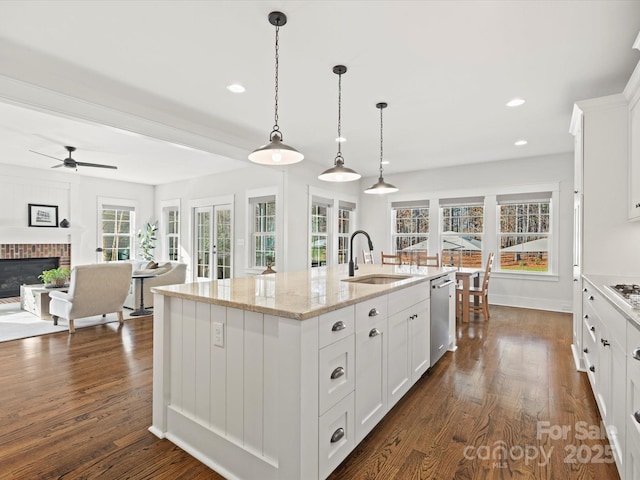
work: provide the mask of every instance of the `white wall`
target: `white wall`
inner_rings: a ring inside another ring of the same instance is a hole
[[[153,195],[154,187],[141,184],[100,179],[71,173],[29,168],[0,164],[0,204],[4,205],[0,211],[0,243],[71,243],[71,266],[96,262],[95,250],[98,245],[98,231],[97,206],[99,197],[130,199],[136,202],[138,209],[136,218],[137,228],[153,215]],[[27,207],[28,203],[58,205],[59,221],[66,218],[70,223],[70,229],[28,227]]]
[[[380,250],[391,251],[391,227],[389,211],[391,202],[415,199],[430,199],[432,205],[437,205],[437,198],[475,196],[524,185],[559,183],[559,203],[558,262],[557,275],[543,278],[525,279],[512,275],[493,273],[490,288],[490,303],[570,312],[572,296],[573,154],[562,154],[435,169],[396,175],[385,174],[385,180],[401,189],[398,193],[384,196],[361,194],[360,201],[361,210],[360,225],[371,235],[376,251],[377,262]],[[362,189],[375,182],[375,177],[361,180]],[[487,233],[492,229],[492,225],[488,224],[484,226]],[[431,223],[431,229],[437,229],[439,225]],[[359,248],[364,248],[364,243],[360,242]]]

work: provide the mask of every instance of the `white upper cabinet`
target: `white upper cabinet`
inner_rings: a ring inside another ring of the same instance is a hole
[[[629,220],[636,220],[640,219],[640,63],[635,69],[623,93],[629,102],[629,191],[628,216]],[[633,47],[640,50],[640,33]]]

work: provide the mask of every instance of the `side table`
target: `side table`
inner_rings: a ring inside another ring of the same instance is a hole
[[[140,304],[139,308],[130,313],[130,316],[136,316],[151,315],[153,312],[150,310],[144,308],[144,285],[143,283],[145,278],[151,278],[157,276],[152,274],[133,274],[132,279],[140,279]],[[134,293],[135,291],[135,283],[134,285]]]

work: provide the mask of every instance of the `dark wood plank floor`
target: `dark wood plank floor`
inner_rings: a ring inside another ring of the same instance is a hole
[[[459,350],[446,355],[431,372],[426,374],[333,474],[330,479],[542,479],[611,480],[619,478],[614,465],[598,461],[597,450],[607,445],[606,440],[577,440],[575,425],[582,420],[588,426],[600,424],[586,376],[575,371],[570,354],[571,315],[493,306],[491,321],[474,320],[458,329]],[[63,333],[0,343],[0,409],[0,478],[23,479],[219,479],[223,478],[166,440],[159,440],[147,431],[151,418],[152,325],[150,319],[130,319],[120,328],[115,324],[79,329],[75,335]],[[538,421],[569,429],[566,439],[555,439],[537,430]],[[571,451],[583,444],[580,459],[588,455],[591,462],[580,461]]]

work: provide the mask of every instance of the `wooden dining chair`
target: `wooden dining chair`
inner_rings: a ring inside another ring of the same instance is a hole
[[[426,252],[420,252],[417,257],[417,266],[427,266],[440,267],[440,260],[438,252],[434,255],[427,255]]]
[[[384,265],[400,265],[400,259],[398,254],[384,254],[384,252],[381,252],[381,263]]]
[[[374,259],[373,252],[371,251],[367,251],[363,249],[362,251],[363,259],[363,263],[366,264],[374,264]]]
[[[475,300],[476,298],[480,300],[478,304],[474,301],[470,302],[469,308],[472,313],[481,313],[484,317],[485,322],[490,318],[488,299],[488,291],[489,283],[494,257],[494,251],[489,254],[481,286],[476,287],[472,286],[469,290],[469,294],[470,298]],[[456,314],[460,313],[458,307],[464,299],[462,297],[462,287],[458,285],[457,290]]]

